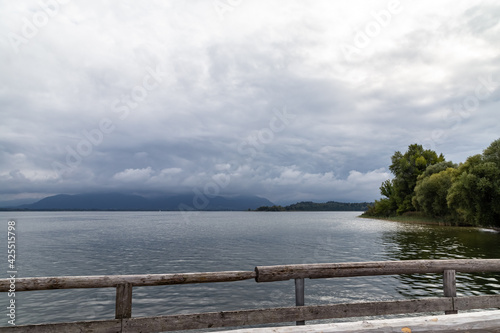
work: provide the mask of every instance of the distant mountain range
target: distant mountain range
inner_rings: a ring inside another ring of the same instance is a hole
[[[273,203],[267,199],[255,196],[243,196],[225,197],[221,196],[211,197],[200,195],[189,194],[181,195],[165,195],[153,197],[145,197],[137,195],[118,193],[91,193],[87,194],[68,195],[63,194],[47,197],[31,204],[25,204],[1,209],[4,210],[95,210],[118,211],[155,211],[160,210],[173,211],[184,210],[235,211],[252,210],[264,205],[273,205]]]
[[[10,205],[4,205],[8,202],[0,203],[0,210],[29,210],[40,211],[63,210],[104,211],[156,211],[161,210],[168,211],[191,210],[218,211],[243,211],[247,210],[266,211],[365,211],[371,203],[344,203],[332,201],[324,203],[300,202],[283,207],[275,204],[265,198],[249,195],[241,195],[228,197],[224,196],[209,197],[204,195],[197,195],[191,194],[146,196],[120,193],[91,193],[87,194],[68,195],[62,194],[51,196],[34,202],[22,204],[22,201],[9,201]]]

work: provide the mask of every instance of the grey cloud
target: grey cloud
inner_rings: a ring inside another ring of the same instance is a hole
[[[7,41],[0,42],[0,70],[3,74],[0,89],[0,199],[107,190],[171,192],[190,192],[197,188],[202,189],[217,177],[230,180],[220,190],[225,193],[257,194],[279,202],[310,200],[370,201],[378,198],[380,182],[390,177],[387,169],[392,154],[415,142],[425,144],[459,163],[473,152],[478,153],[498,137],[499,129],[495,121],[500,92],[496,86],[467,117],[451,108],[474,94],[479,77],[491,75],[495,82],[500,81],[497,44],[487,42],[498,28],[494,23],[498,13],[496,8],[476,2],[448,11],[453,2],[441,4],[407,4],[354,60],[347,60],[338,47],[343,43],[352,43],[356,29],[363,29],[373,18],[369,13],[387,8],[387,2],[377,0],[363,7],[326,1],[306,5],[291,1],[269,4],[261,2],[244,3],[221,17],[211,6],[202,2],[137,4],[125,1],[116,6],[89,1],[70,3],[15,54]],[[20,34],[22,19],[32,12],[14,3],[4,3],[0,16],[4,30]],[[68,148],[83,156],[71,166],[67,166]],[[294,118],[286,123],[273,119],[285,109]],[[162,72],[158,81],[148,81],[151,70]],[[66,167],[63,173],[53,170],[54,161]],[[101,125],[103,121],[112,125],[105,134]],[[89,154],[83,141],[92,141]],[[28,7],[38,11],[37,2],[31,2]]]

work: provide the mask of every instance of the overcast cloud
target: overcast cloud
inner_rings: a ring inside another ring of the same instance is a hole
[[[0,155],[0,200],[100,191],[159,192],[175,193],[199,191],[211,194],[256,194],[281,204],[303,200],[372,201],[380,197],[379,186],[389,175],[390,156],[397,150],[403,151],[414,142],[444,154],[447,159],[457,163],[481,151],[500,136],[499,108],[500,104],[500,4],[496,1],[287,1],[210,0],[206,1],[118,1],[39,0],[33,1],[3,1],[0,5]]]

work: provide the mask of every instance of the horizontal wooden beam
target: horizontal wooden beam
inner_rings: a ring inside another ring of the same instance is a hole
[[[25,332],[38,333],[55,332],[53,333],[79,331],[100,333],[121,332],[129,333],[136,332],[156,332],[195,329],[200,329],[244,326],[274,323],[291,322],[298,320],[314,320],[355,317],[388,315],[393,314],[409,314],[427,312],[440,312],[457,309],[463,310],[500,307],[500,295],[493,295],[489,296],[475,296],[455,298],[448,297],[376,302],[345,303],[341,304],[302,306],[234,311],[204,313],[135,318],[116,320],[52,324],[32,325],[9,327],[0,327],[0,333]]]
[[[387,275],[426,273],[442,273],[446,270],[454,270],[458,272],[500,272],[500,259],[459,259],[457,260],[414,260],[392,261],[364,262],[333,263],[319,264],[288,265],[272,266],[259,266],[255,268],[257,282],[267,282],[280,281],[301,278],[309,278],[313,279],[322,278]]]
[[[210,313],[187,315],[176,315],[156,317],[124,319],[123,332],[155,332],[194,329],[205,329],[215,327],[233,327],[274,323],[291,322],[299,320],[305,321],[338,318],[387,315],[394,314],[407,314],[427,312],[438,312],[457,309],[457,304],[461,310],[470,309],[500,307],[500,294],[491,296],[475,296],[459,298],[429,298],[408,300],[373,302],[351,303],[277,308]]]
[[[452,309],[452,298],[430,298],[426,299],[383,302],[372,302],[341,304],[275,308],[252,310],[218,312],[183,315],[173,315],[156,317],[123,319],[123,332],[154,332],[225,327],[233,327],[273,323],[292,322],[299,320],[312,320],[349,317],[367,316],[434,311],[443,311]]]
[[[102,320],[98,321],[88,321],[65,323],[44,324],[30,325],[21,325],[4,327],[0,327],[0,333],[52,333],[75,332],[109,333],[118,333],[122,331],[122,324],[121,320]]]
[[[288,322],[350,317],[369,316],[406,313],[415,313],[431,311],[444,311],[453,307],[452,298],[428,298],[430,299],[409,300],[385,302],[369,302],[344,304],[322,305],[277,308],[210,313],[187,315],[174,315],[151,318],[140,318],[124,319],[123,326],[123,332],[156,332],[195,329],[204,329],[218,327],[231,327]]]
[[[220,332],[221,333],[268,333],[271,331],[274,333],[304,333],[305,331],[309,333],[361,333],[401,332],[422,333],[455,333],[459,332],[476,333],[498,333],[500,325],[500,311],[490,310],[457,315],[447,316],[443,315],[425,316],[409,317],[389,319],[381,319],[334,323],[309,325],[306,329],[292,326],[274,327],[272,329],[263,327],[259,328],[246,328]]]
[[[48,277],[16,278],[15,283],[15,287],[16,291],[29,291],[40,290],[63,289],[94,288],[115,288],[119,285],[125,284],[129,284],[134,287],[141,286],[175,285],[180,284],[208,283],[221,282],[228,282],[254,279],[256,275],[254,271],[224,271],[222,272],[184,273],[172,274],[125,275],[95,276],[74,276]],[[0,292],[8,292],[10,287],[10,283],[9,279],[0,279]]]
[[[500,308],[500,295],[489,295],[485,296],[477,296],[461,297],[457,297],[453,298],[454,302],[454,309],[459,311],[463,310],[482,309]]]
[[[460,259],[458,260],[417,260],[366,262],[294,265],[268,266],[257,266],[254,271],[233,271],[211,272],[166,274],[128,275],[80,276],[45,277],[17,278],[15,282],[16,291],[24,291],[58,289],[97,288],[114,288],[122,284],[130,284],[134,287],[139,286],[173,285],[180,284],[227,282],[254,279],[258,282],[268,282],[302,278],[326,278],[359,276],[427,273],[442,273],[446,270],[455,270],[459,272],[500,272],[500,259]],[[9,292],[11,281],[7,279],[0,279],[0,292]]]

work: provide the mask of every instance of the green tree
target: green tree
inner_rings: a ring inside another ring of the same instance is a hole
[[[414,190],[417,182],[418,176],[424,172],[431,165],[445,161],[444,157],[441,153],[439,156],[433,150],[424,150],[422,146],[417,144],[413,144],[408,147],[408,151],[404,154],[398,151],[392,156],[392,163],[389,168],[395,177],[392,181],[392,198],[397,206],[396,214],[401,214],[405,212],[415,210],[412,201],[414,194]]]
[[[413,203],[414,191],[419,176],[426,171],[428,167],[445,161],[443,154],[438,156],[433,150],[424,150],[422,146],[417,144],[413,144],[408,147],[408,151],[403,154],[397,150],[391,158],[392,163],[389,168],[394,175],[394,179],[383,182],[380,188],[381,193],[385,198],[375,201],[375,204],[367,211],[366,215],[383,216],[389,216],[415,210]],[[447,164],[442,166],[443,170],[450,165]]]
[[[450,162],[445,161],[443,155],[438,155],[430,150],[425,150],[419,145],[410,145],[407,153],[396,152],[392,157],[391,171],[395,177],[391,180],[385,181],[380,188],[382,195],[386,197],[379,200],[367,211],[366,215],[388,216],[395,213],[399,214],[416,209],[434,217],[443,217],[457,224],[466,224],[478,226],[493,226],[500,227],[500,138],[492,143],[480,154],[469,157],[465,162],[457,166]]]
[[[395,208],[394,210],[394,203],[388,198],[383,198],[379,200],[375,200],[374,205],[369,206],[368,209],[363,215],[370,216],[388,217],[394,214],[396,210]]]
[[[452,168],[456,169],[458,166],[454,163],[450,161],[444,161],[446,162],[441,162],[428,166],[424,172],[417,178],[417,184],[418,186],[418,182],[422,180],[423,178],[428,177],[434,174],[439,173],[448,169],[448,168]]]
[[[450,161],[444,161],[428,166],[424,172],[418,176],[416,185],[414,190],[415,194],[412,200],[413,205],[417,211],[422,211],[428,215],[436,217],[447,217],[453,215],[447,204],[447,197],[448,191],[451,186],[454,173],[457,167],[458,166]]]
[[[483,153],[483,155],[475,155],[470,157],[459,167],[447,197],[448,206],[455,211],[465,223],[478,226],[500,226],[500,139],[493,142]]]
[[[262,206],[257,208],[256,211],[285,211],[285,208],[280,205],[274,205],[270,207],[268,206]]]
[[[495,163],[499,168],[500,166],[500,139],[498,139],[491,143],[489,147],[485,149],[483,153],[483,157],[485,162],[491,162]]]
[[[452,180],[456,169],[452,168],[447,168],[447,169],[437,173],[433,173],[427,176],[422,177],[424,174],[420,176],[415,189],[415,195],[413,198],[413,204],[417,210],[422,211],[428,215],[435,217],[448,217],[452,215],[452,212],[448,206],[447,201],[448,190],[452,187]]]

